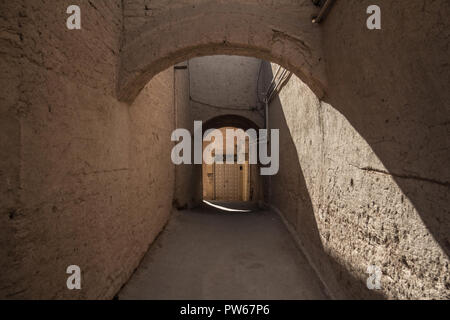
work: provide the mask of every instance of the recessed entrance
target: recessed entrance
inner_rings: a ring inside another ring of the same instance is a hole
[[[221,131],[224,138],[222,151],[217,151],[212,155],[216,158],[213,164],[202,163],[203,200],[230,201],[250,201],[253,197],[253,192],[251,174],[251,170],[254,166],[249,164],[249,141],[246,140],[244,150],[238,151],[237,140],[234,141],[233,153],[226,150],[226,143],[225,138],[227,129],[235,130],[238,128],[227,127],[216,129]],[[245,159],[244,163],[238,163],[238,153],[243,153],[241,156]],[[203,151],[209,143],[209,142],[203,142]]]

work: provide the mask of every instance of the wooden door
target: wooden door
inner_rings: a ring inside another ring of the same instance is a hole
[[[242,199],[241,195],[240,170],[240,165],[236,164],[215,164],[215,200],[224,201],[241,201]]]

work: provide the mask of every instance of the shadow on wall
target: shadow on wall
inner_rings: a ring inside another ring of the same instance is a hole
[[[294,77],[271,104],[270,111],[271,128],[281,128],[280,159],[280,173],[273,178],[271,203],[279,208],[296,230],[306,251],[322,277],[326,278],[333,274],[332,265],[319,255],[324,251],[333,257],[335,261],[359,279],[366,280],[366,268],[371,265],[377,265],[382,271],[382,293],[384,297],[409,299],[414,298],[438,299],[448,297],[448,253],[445,247],[445,230],[448,230],[446,196],[448,189],[440,183],[392,173],[383,160],[393,158],[403,147],[389,144],[390,148],[381,148],[373,137],[377,134],[384,135],[387,131],[380,131],[369,122],[372,117],[377,121],[383,118],[388,112],[363,116],[367,109],[360,107],[352,113],[346,112],[353,116],[350,121],[337,110],[351,105],[347,99],[338,109],[319,100],[298,78]],[[371,298],[375,293],[350,285],[348,281],[336,281],[340,276],[325,281],[333,294],[347,291],[350,296]],[[367,122],[363,128],[354,128],[353,124],[363,119]],[[416,159],[420,158],[420,150],[411,149],[409,153],[415,153]],[[390,121],[380,121],[379,125],[383,128]],[[434,218],[442,224],[436,223],[430,228]],[[401,131],[398,135],[407,138]],[[446,167],[437,167],[441,172]]]
[[[342,99],[332,100],[333,105],[339,106],[338,110],[344,114],[348,120],[365,140],[382,162],[383,167],[362,166],[357,168],[365,172],[381,176],[390,176],[402,191],[403,195],[411,201],[428,230],[448,257],[450,257],[450,240],[449,236],[450,218],[450,183],[445,180],[447,174],[449,159],[447,146],[435,146],[438,144],[447,143],[448,137],[448,130],[447,125],[427,125],[420,122],[422,112],[417,110],[422,106],[416,105],[417,109],[400,111],[409,113],[408,118],[415,118],[408,121],[403,121],[398,109],[385,107],[382,111],[374,106],[370,107],[362,100],[352,99],[354,105],[350,105],[348,100]],[[365,115],[354,111],[355,105],[365,106]],[[433,170],[431,177],[427,174]],[[391,92],[385,95],[390,96]],[[373,116],[368,116],[371,112]]]
[[[386,168],[364,167],[358,169],[375,174],[391,176],[407,198],[411,201],[429,231],[445,253],[450,257],[450,180],[449,164],[450,160],[449,120],[450,112],[449,106],[450,94],[448,88],[450,69],[448,62],[448,50],[449,20],[435,18],[450,10],[449,1],[421,2],[396,2],[382,0],[379,5],[391,8],[383,10],[383,29],[378,32],[371,32],[364,28],[355,28],[355,25],[365,25],[367,1],[352,1],[337,2],[324,25],[324,52],[330,52],[330,56],[326,57],[328,81],[328,102],[341,112],[367,142]],[[400,28],[398,17],[399,12],[403,17]],[[421,22],[418,30],[416,21]]]
[[[277,175],[273,176],[271,182],[273,186],[278,184],[279,188],[272,188],[271,203],[277,203],[279,212],[297,238],[300,248],[308,258],[333,298],[338,299],[346,299],[350,298],[378,300],[386,298],[379,291],[369,290],[365,282],[355,277],[343,266],[327,253],[322,243],[311,200],[298,156],[297,150],[289,129],[283,112],[278,112],[274,116],[271,112],[271,122],[275,122],[280,130],[280,169]],[[277,96],[273,101],[271,106],[281,110],[281,102]]]

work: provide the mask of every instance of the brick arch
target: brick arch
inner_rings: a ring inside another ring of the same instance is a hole
[[[175,64],[195,57],[220,54],[231,55],[250,56],[277,63],[293,72],[313,90],[321,98],[325,93],[325,80],[319,30],[316,26],[312,25],[310,17],[313,13],[313,7],[310,2],[290,4],[283,8],[283,13],[267,8],[269,1],[249,3],[240,3],[232,1],[208,1],[195,6],[189,5],[173,8],[168,8],[152,16],[147,22],[124,35],[124,43],[122,50],[120,73],[118,84],[118,98],[123,101],[132,102],[139,92],[153,76]]]

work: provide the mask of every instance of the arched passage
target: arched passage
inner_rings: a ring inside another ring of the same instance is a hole
[[[254,202],[263,201],[263,195],[262,180],[258,173],[257,165],[248,163],[248,153],[245,156],[245,163],[240,165],[236,163],[232,165],[220,164],[209,165],[202,163],[202,171],[201,184],[203,200],[216,200],[227,201],[232,200],[237,201]],[[242,116],[230,114],[218,116],[208,120],[202,125],[203,133],[213,129],[220,130],[225,138],[225,128],[234,130],[239,129],[245,131],[252,129],[258,132],[259,127],[251,120]],[[248,145],[249,141],[247,139],[246,144],[246,150],[248,151]],[[208,144],[204,142],[204,147]],[[194,177],[194,179],[199,179],[199,177]],[[225,147],[225,140],[223,144]]]
[[[305,177],[286,169],[279,177],[281,187],[275,195],[293,230],[309,245],[312,237],[303,232],[306,219],[313,228],[314,242],[311,253],[329,253],[337,263],[330,272],[326,259],[318,263],[322,275],[336,274],[338,297],[361,297],[367,290],[365,283],[368,264],[379,265],[383,273],[382,294],[391,298],[445,298],[449,296],[449,169],[448,123],[449,109],[448,18],[449,2],[445,0],[423,2],[379,0],[383,10],[383,31],[372,31],[365,28],[367,3],[363,1],[338,1],[324,24],[319,27],[310,23],[314,8],[309,0],[152,1],[112,0],[83,3],[83,29],[79,31],[66,30],[61,15],[66,9],[64,1],[39,3],[32,6],[19,5],[14,1],[3,1],[0,6],[6,17],[0,21],[5,55],[2,100],[5,106],[0,118],[5,159],[1,162],[2,190],[1,202],[2,218],[0,237],[2,251],[0,296],[11,298],[111,298],[126,280],[165,223],[170,213],[173,179],[168,138],[172,129],[173,70],[152,76],[178,62],[196,56],[221,53],[259,57],[279,63],[294,72],[307,86],[297,79],[291,82],[275,105],[271,119],[285,125],[286,161],[302,167],[289,166]],[[80,292],[66,290],[64,269],[75,261],[82,266],[86,287]],[[325,91],[329,105],[320,100]]]
[[[310,23],[310,16],[314,14],[314,9],[307,0],[302,4],[295,2],[287,4],[280,13],[271,10],[270,1],[242,3],[238,1],[206,1],[199,4],[171,8],[170,12],[158,11],[149,22],[144,23],[125,35],[124,44],[122,49],[120,75],[118,86],[119,99],[130,102],[153,76],[172,65],[195,57],[218,54],[249,56],[275,62],[287,68],[298,75],[319,97],[323,97],[326,84],[319,36],[321,32]]]

